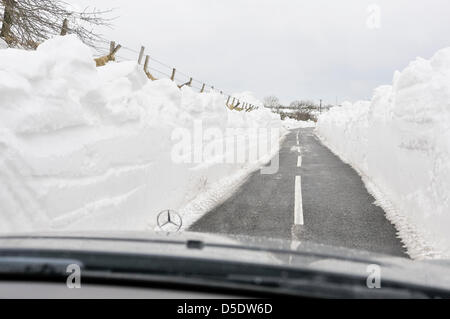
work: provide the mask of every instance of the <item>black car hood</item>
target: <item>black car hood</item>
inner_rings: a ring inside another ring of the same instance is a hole
[[[115,232],[111,233],[93,232],[67,232],[63,233],[39,233],[0,235],[0,252],[11,249],[22,250],[55,250],[68,252],[72,251],[101,252],[167,256],[219,260],[244,263],[291,267],[356,277],[367,278],[369,266],[376,265],[380,267],[382,280],[389,280],[400,284],[415,285],[442,289],[450,291],[450,262],[445,260],[423,261],[414,261],[409,259],[382,255],[378,254],[305,242],[289,241],[274,239],[184,232],[185,233]]]

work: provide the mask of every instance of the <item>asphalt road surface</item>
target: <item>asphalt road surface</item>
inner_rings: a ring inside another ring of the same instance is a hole
[[[397,237],[395,228],[386,218],[383,209],[374,204],[375,200],[367,191],[359,175],[348,165],[343,162],[319,141],[310,128],[291,131],[280,149],[280,169],[276,175],[263,175],[258,171],[251,175],[241,188],[228,200],[208,213],[191,226],[190,230],[198,232],[218,233],[293,239],[387,254],[406,257],[406,253],[400,241]]]

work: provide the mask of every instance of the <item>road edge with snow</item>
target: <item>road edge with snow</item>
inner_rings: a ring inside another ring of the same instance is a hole
[[[322,136],[314,129],[314,134],[318,137],[319,141],[335,155],[341,159],[345,163],[351,166],[358,174],[361,178],[367,190],[375,199],[374,205],[381,207],[384,211],[387,219],[395,228],[397,232],[397,236],[401,241],[408,255],[415,260],[435,259],[443,255],[440,252],[433,249],[431,245],[427,244],[420,234],[412,224],[408,222],[404,215],[394,206],[393,201],[389,199],[389,196],[382,191],[380,187],[379,187],[355,165],[348,160],[342,155],[337,152],[330,143],[328,143],[326,138]]]

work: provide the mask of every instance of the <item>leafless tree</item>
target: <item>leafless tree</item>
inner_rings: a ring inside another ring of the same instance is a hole
[[[0,37],[4,39],[10,47],[20,47],[30,49],[36,48],[43,41],[55,35],[70,33],[75,34],[86,44],[92,47],[97,47],[102,36],[95,32],[95,27],[109,26],[112,19],[106,17],[112,10],[85,9],[84,11],[77,11],[64,1],[60,0],[0,0],[0,20],[1,24]]]
[[[268,96],[264,98],[264,102],[263,102],[265,107],[270,108],[278,108],[280,106],[280,102],[278,98],[275,96]]]
[[[304,105],[303,101],[298,101],[299,100],[295,101],[292,101],[294,102],[290,103],[289,108],[294,109],[298,109],[298,110],[302,108]]]
[[[308,100],[295,100],[297,101],[293,101],[290,105],[289,108],[293,109],[302,110],[307,110],[311,111],[316,110],[320,107],[317,104],[312,101]]]

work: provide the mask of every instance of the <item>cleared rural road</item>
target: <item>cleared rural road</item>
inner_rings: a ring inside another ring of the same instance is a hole
[[[359,175],[348,165],[344,163],[319,141],[315,136],[312,129],[300,129],[291,132],[280,149],[280,168],[278,173],[273,175],[263,175],[258,171],[251,175],[241,188],[228,200],[204,216],[190,227],[190,231],[272,237],[308,241],[335,246],[352,248],[398,256],[406,256],[405,250],[397,237],[395,228],[386,218],[383,210],[374,204],[375,200],[367,191]]]

